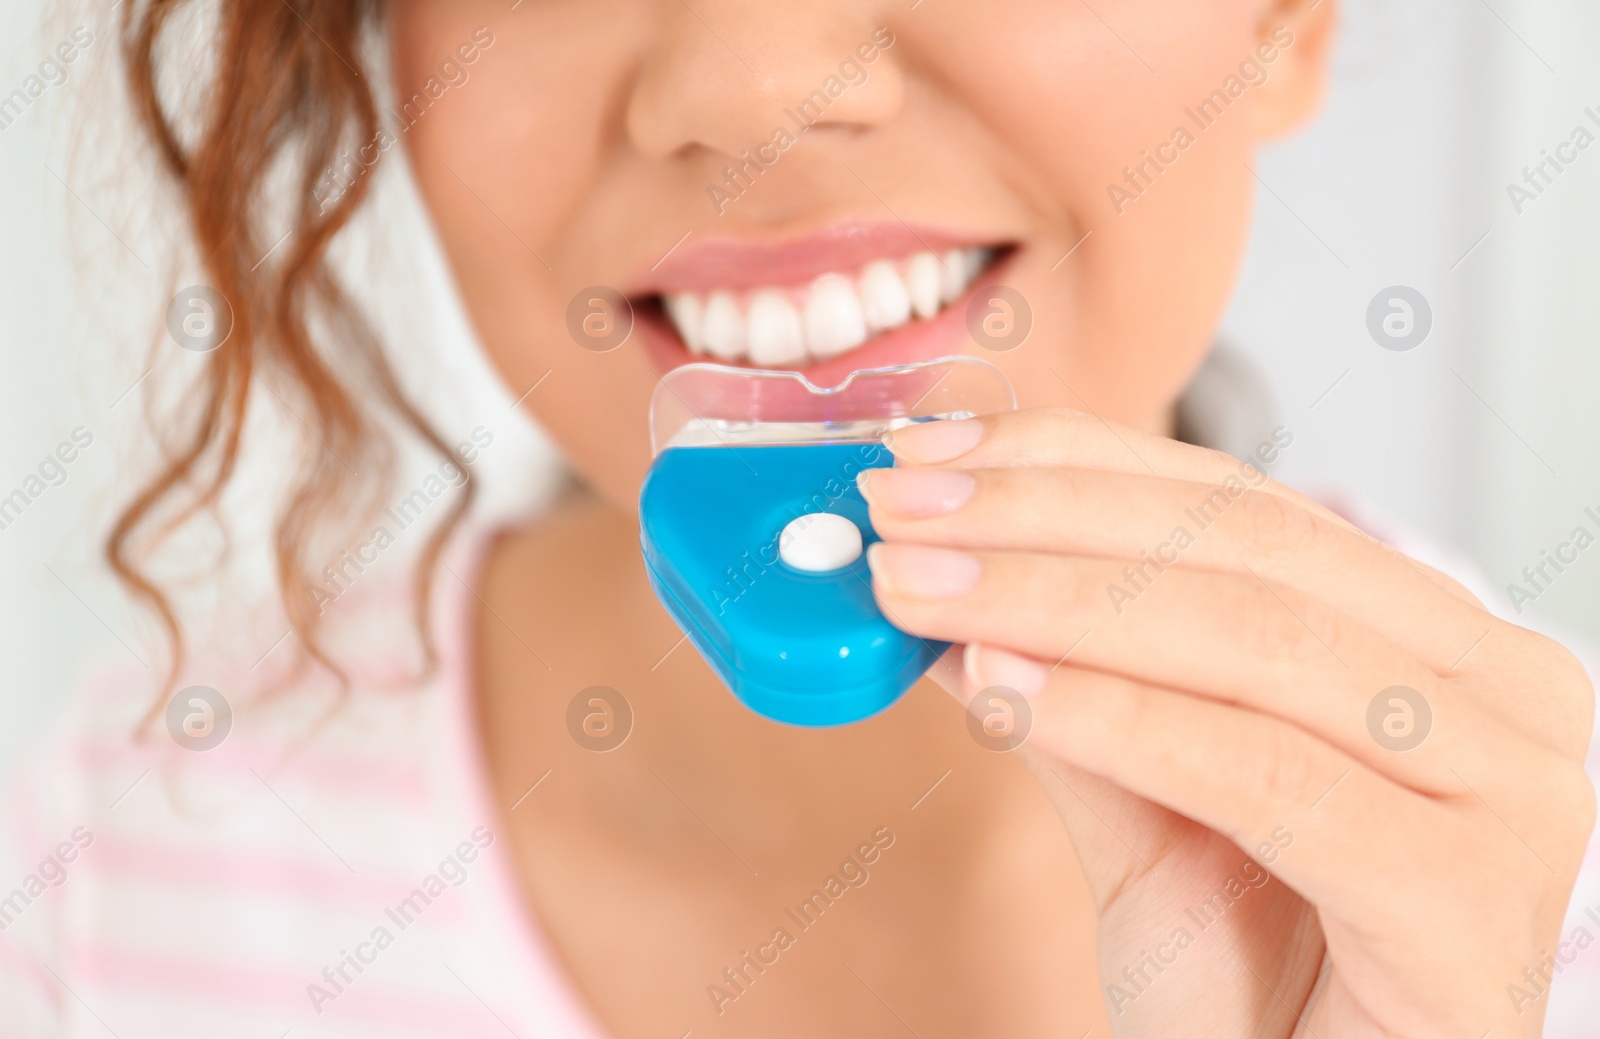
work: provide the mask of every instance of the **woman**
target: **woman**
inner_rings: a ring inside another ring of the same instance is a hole
[[[1252,466],[1175,439],[1179,397],[1206,355],[1245,239],[1255,143],[1303,124],[1323,91],[1333,0],[955,4],[277,0],[233,0],[198,31],[183,0],[148,0],[120,11],[136,108],[181,191],[210,286],[232,310],[165,466],[112,530],[109,559],[187,649],[171,685],[112,676],[89,688],[80,718],[18,782],[12,840],[18,872],[40,877],[3,936],[17,1034],[314,1035],[1529,1036],[1539,1035],[1595,803],[1582,763],[1592,725],[1591,684],[1569,652],[1492,615],[1457,581],[1401,554],[1259,471],[1293,436],[1281,428]],[[908,632],[957,644],[934,679],[867,723],[813,732],[758,719],[727,694],[656,603],[639,565],[634,505],[648,460],[647,401],[661,372],[699,357],[802,370],[824,384],[851,370],[960,352],[985,357],[1011,377],[1022,411],[902,430],[888,442],[898,464],[861,481],[883,544],[870,558],[877,601]],[[466,485],[479,444],[430,432],[329,274],[327,252],[400,142],[479,336],[504,382],[557,442],[580,484],[539,521],[492,532],[446,507],[416,575],[435,658],[417,661],[356,625],[396,599],[323,532],[362,503],[407,497],[377,484],[394,418],[443,456],[439,479]],[[227,489],[246,411],[276,398],[316,436],[278,504],[274,543],[291,656],[268,697],[245,696],[274,652],[188,640],[148,554],[175,512]],[[1014,755],[972,737],[962,707],[999,689],[1027,701],[1032,730]],[[1032,312],[1025,342],[1007,351],[966,330],[970,302],[1003,284]],[[219,75],[192,112],[171,89],[175,41],[204,31]],[[155,739],[127,748],[133,716],[155,699]]]

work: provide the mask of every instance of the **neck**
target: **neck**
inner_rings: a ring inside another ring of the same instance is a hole
[[[740,818],[764,820],[762,831],[745,837],[781,849],[820,824],[839,829],[846,843],[873,828],[871,800],[862,793],[890,781],[903,785],[912,797],[970,749],[958,704],[926,681],[888,712],[868,722],[829,730],[794,729],[759,717],[736,701],[658,604],[645,579],[635,518],[584,494],[574,496],[538,525],[507,535],[490,554],[482,585],[486,609],[479,623],[479,695],[491,759],[521,778],[564,767],[590,785],[591,796],[627,818],[642,783],[665,782],[680,791],[714,789]],[[598,685],[615,689],[628,699],[634,727],[621,751],[601,754],[581,749],[567,731],[567,706],[580,691]]]

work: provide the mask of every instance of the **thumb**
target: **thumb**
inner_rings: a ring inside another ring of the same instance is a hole
[[[1121,788],[1103,778],[1029,746],[1029,732],[1018,733],[1017,754],[1037,777],[1068,831],[1099,910],[1146,875],[1158,872],[1160,860],[1199,824]],[[927,676],[970,711],[988,708],[965,667],[966,646],[957,644],[940,657]],[[1049,724],[1050,692],[1028,702],[1032,713],[1028,725]]]
[[[1103,914],[1112,902],[1148,880],[1159,877],[1164,858],[1195,831],[1204,832],[1203,827],[1163,807],[1128,792],[1100,776],[1081,770],[1025,745],[1017,752],[1039,781],[1064,824],[1075,849],[1098,910]]]

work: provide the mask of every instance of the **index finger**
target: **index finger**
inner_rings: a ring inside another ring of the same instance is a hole
[[[920,423],[895,429],[884,441],[898,463],[968,469],[1030,467],[1072,467],[1154,475],[1196,482],[1226,484],[1231,480],[1246,488],[1279,497],[1370,541],[1380,541],[1329,508],[1272,479],[1258,466],[1223,453],[1110,422],[1092,414],[1062,407],[1044,407],[971,418]],[[1425,564],[1407,559],[1412,566],[1455,597],[1482,610],[1482,603],[1459,582]],[[1265,461],[1292,441],[1292,434],[1280,427],[1281,436],[1260,448]]]

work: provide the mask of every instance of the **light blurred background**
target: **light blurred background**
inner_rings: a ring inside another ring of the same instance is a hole
[[[1600,440],[1600,350],[1600,146],[1589,149],[1518,215],[1505,188],[1583,124],[1600,137],[1600,8],[1590,0],[1348,0],[1326,111],[1311,131],[1262,152],[1256,169],[1262,185],[1248,260],[1223,332],[1264,367],[1294,440],[1275,475],[1303,489],[1340,495],[1476,564],[1494,608],[1514,614],[1505,588],[1580,525],[1600,536],[1600,468],[1591,457]],[[146,344],[173,289],[160,266],[148,197],[110,208],[97,201],[119,172],[114,149],[91,137],[74,139],[62,123],[75,99],[98,103],[90,81],[110,70],[113,31],[43,0],[9,0],[0,7],[0,98],[18,86],[81,24],[94,35],[59,87],[51,87],[0,131],[0,499],[12,492],[79,426],[95,438],[65,475],[0,530],[0,770],[48,719],[87,660],[119,653],[154,662],[149,636],[98,565],[98,543],[140,397],[138,356],[111,365],[115,343]],[[1583,552],[1517,619],[1600,646],[1600,545]],[[1432,308],[1432,328],[1422,345],[1401,352],[1380,346],[1368,329],[1369,304],[1391,285],[1414,288]],[[434,303],[420,327],[443,342],[466,335],[436,262],[424,247],[419,275]],[[504,469],[540,465],[536,437],[512,418],[504,434],[520,446],[495,460]],[[467,413],[504,415],[502,391],[475,370]]]

